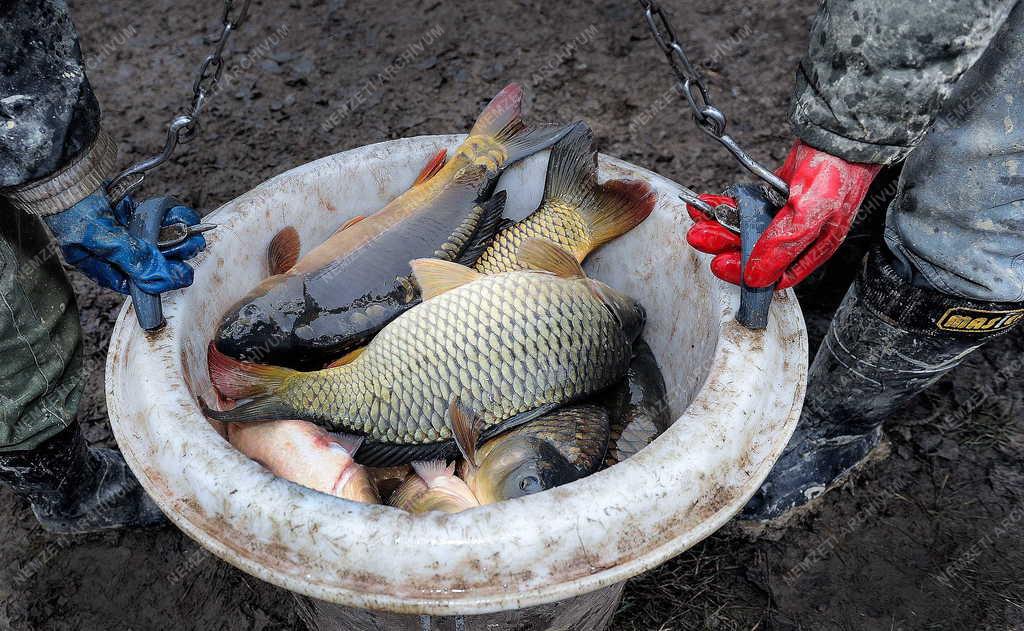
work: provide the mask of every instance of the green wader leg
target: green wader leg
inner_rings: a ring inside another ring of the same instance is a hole
[[[81,332],[77,307],[72,289],[62,267],[58,248],[39,219],[16,210],[0,200],[0,453],[32,450],[67,427],[74,421],[82,390],[83,378]]]

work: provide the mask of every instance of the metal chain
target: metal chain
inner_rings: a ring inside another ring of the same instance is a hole
[[[169,124],[164,146],[161,152],[126,169],[112,179],[106,189],[112,205],[116,205],[123,198],[137,189],[144,181],[146,173],[167,161],[179,144],[186,144],[195,139],[199,131],[199,117],[209,99],[217,90],[225,65],[223,56],[231,35],[248,19],[250,0],[242,0],[238,9],[235,0],[225,0],[221,23],[223,27],[211,53],[206,56],[200,65],[193,82],[193,94],[188,113],[175,116]]]
[[[727,120],[725,114],[715,106],[703,78],[690,61],[667,16],[656,0],[638,0],[643,9],[646,22],[657,44],[664,54],[677,79],[676,90],[688,103],[698,128],[724,146],[737,160],[746,169],[766,183],[775,197],[772,201],[781,207],[790,194],[787,184],[764,166],[755,160],[726,132]],[[698,205],[708,206],[701,201]]]

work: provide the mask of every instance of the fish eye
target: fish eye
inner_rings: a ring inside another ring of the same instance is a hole
[[[538,492],[542,490],[540,479],[532,474],[519,479],[519,489],[525,494],[530,494]]]

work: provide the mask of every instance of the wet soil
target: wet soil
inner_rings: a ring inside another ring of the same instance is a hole
[[[224,88],[210,101],[201,137],[149,178],[145,192],[172,194],[203,210],[214,208],[276,173],[325,155],[390,138],[466,130],[485,101],[510,79],[529,86],[534,120],[560,121],[582,116],[591,124],[603,150],[700,190],[719,190],[739,176],[729,156],[695,131],[671,94],[667,71],[632,2],[444,2],[255,1],[250,20],[236,36]],[[612,628],[619,631],[697,629],[1024,629],[1024,593],[1019,578],[1024,563],[1021,450],[1024,440],[1024,402],[1019,361],[1024,345],[1019,334],[996,341],[895,416],[887,426],[892,453],[817,502],[808,515],[771,539],[747,540],[730,531],[717,534],[665,566],[631,582]],[[223,564],[174,529],[70,537],[49,536],[36,525],[28,506],[6,491],[0,491],[0,513],[6,526],[0,545],[0,629],[191,629],[262,630],[303,628],[289,595]],[[165,122],[188,106],[193,73],[220,18],[217,2],[112,0],[101,3],[74,2],[73,13],[108,128],[120,142],[122,165],[146,156],[162,147]],[[731,115],[730,130],[760,159],[771,165],[782,160],[790,141],[786,114],[793,69],[803,49],[814,2],[684,2],[667,3],[708,76],[717,103]],[[105,419],[102,366],[106,344],[121,299],[76,278],[92,374],[80,415],[94,443],[113,444]],[[858,259],[855,247],[828,272],[801,292],[813,341],[819,339]],[[852,246],[867,244],[878,221],[864,221]]]

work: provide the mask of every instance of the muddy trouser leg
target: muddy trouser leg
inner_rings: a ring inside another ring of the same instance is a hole
[[[69,426],[75,417],[83,383],[81,336],[78,313],[73,293],[62,268],[56,248],[40,221],[0,203],[0,355],[3,359],[0,363],[0,453],[33,449]]]
[[[163,517],[135,480],[117,451],[88,448],[75,418],[83,383],[81,332],[73,292],[64,272],[55,246],[39,220],[18,212],[0,202],[0,481],[31,502],[35,514],[43,526],[52,532],[75,533],[127,526],[163,523]]]
[[[850,287],[811,366],[805,406],[795,434],[761,489],[741,513],[742,519],[771,520],[817,496],[864,459],[880,440],[882,422],[904,403],[961,363],[966,356],[1024,320],[1024,178],[1017,171],[1024,163],[1024,100],[1019,93],[1024,81],[1024,6],[1021,2],[980,61],[960,79],[941,118],[907,160],[887,218],[885,241],[870,252],[855,283]]]

